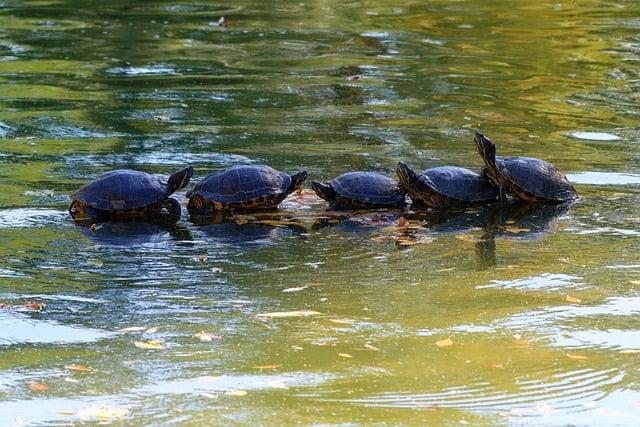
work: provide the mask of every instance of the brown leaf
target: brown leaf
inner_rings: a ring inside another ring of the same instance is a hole
[[[499,363],[496,363],[492,365],[493,368],[498,369],[504,369],[504,368],[503,364]]]
[[[406,227],[408,225],[408,221],[405,217],[401,216],[398,220],[398,227]]]
[[[524,232],[530,232],[531,230],[527,228],[520,228],[513,226],[506,226],[504,229],[505,231],[509,233],[518,234]]]
[[[48,386],[47,384],[36,382],[30,382],[29,385],[30,390],[36,392],[43,392],[47,391],[49,387]]]
[[[447,338],[436,342],[436,346],[441,347],[446,347],[451,346],[454,344],[452,340]]]
[[[198,339],[203,342],[209,342],[213,340],[221,339],[223,337],[214,334],[212,333],[207,333],[203,331],[194,334],[193,337]]]

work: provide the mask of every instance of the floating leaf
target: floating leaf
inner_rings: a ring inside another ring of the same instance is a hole
[[[270,364],[268,365],[261,365],[253,366],[254,369],[263,370],[271,370],[279,368],[283,365],[279,364]]]
[[[124,408],[115,407],[104,405],[94,405],[77,412],[77,415],[82,419],[97,419],[101,420],[114,419],[119,419],[123,418],[128,414],[128,410]]]
[[[532,345],[531,341],[524,339],[517,338],[513,340],[513,342],[516,346],[520,346],[527,347]]]
[[[496,363],[492,365],[493,368],[498,369],[504,369],[504,368],[503,364],[499,363]]]
[[[640,349],[627,349],[625,350],[621,350],[620,353],[623,354],[638,354],[640,353]]]
[[[149,328],[144,331],[144,334],[154,334],[159,331],[157,327],[151,327],[153,328]]]
[[[353,356],[349,354],[345,353],[339,353],[337,354],[339,357],[346,358],[352,358]]]
[[[222,269],[217,267],[213,267],[212,269],[211,267],[211,271],[214,273],[221,273],[223,270]]]
[[[640,285],[640,280],[630,280],[630,283],[636,285]]]
[[[288,389],[288,387],[284,382],[278,381],[271,381],[267,383],[268,386],[272,388],[283,389]]]
[[[452,340],[447,338],[448,339],[441,340],[436,342],[436,346],[441,347],[445,347],[454,345]]]
[[[30,390],[36,392],[43,392],[47,391],[49,387],[48,386],[47,384],[36,382],[30,382],[29,385]]]
[[[218,399],[219,396],[216,394],[204,392],[200,393],[200,396],[206,397],[210,399],[214,400]]]
[[[575,354],[568,353],[565,355],[571,359],[580,360],[587,360],[588,358],[587,356]]]
[[[220,339],[223,337],[213,334],[202,331],[197,333],[196,332],[193,336],[193,337],[198,339],[203,342],[209,342],[215,339]]]
[[[299,286],[301,287],[297,287],[287,288],[281,291],[287,293],[298,292],[308,288],[308,286]]]
[[[63,411],[58,411],[58,414],[65,416],[71,416],[76,415],[76,412],[71,410],[61,410]]]
[[[64,365],[64,369],[79,372],[92,372],[95,370],[94,369],[88,366],[79,364],[66,364],[68,365]]]
[[[220,380],[223,377],[219,376],[203,376],[198,378],[199,381],[207,382],[211,382]]]
[[[579,304],[582,303],[582,300],[578,298],[574,297],[570,295],[566,295],[565,299],[567,302]]]
[[[401,216],[398,220],[398,227],[406,227],[408,224],[408,220],[404,217]]]
[[[65,382],[72,383],[78,383],[79,381],[79,380],[69,377],[65,377],[64,380]]]
[[[43,310],[46,306],[47,305],[43,302],[42,302],[29,301],[24,304],[24,308],[29,311],[34,311],[39,312]]]
[[[520,228],[513,226],[507,226],[503,229],[507,232],[510,233],[517,234],[525,232],[530,232],[531,230],[527,228]]]
[[[282,318],[301,317],[305,317],[323,314],[317,311],[309,310],[297,310],[295,311],[277,312],[273,312],[263,313],[257,314],[257,317],[272,318]]]
[[[225,395],[234,396],[244,396],[248,394],[248,392],[244,390],[230,390],[225,392]]]
[[[161,343],[157,340],[152,340],[144,342],[140,341],[135,341],[134,344],[137,348],[144,349],[162,349],[163,347]]]
[[[369,343],[365,343],[363,347],[369,350],[376,351],[380,351],[380,349],[374,346]]]

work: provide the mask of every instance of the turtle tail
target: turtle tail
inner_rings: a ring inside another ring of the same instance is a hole
[[[494,143],[482,134],[474,130],[474,142],[476,146],[477,151],[481,156],[487,167],[493,170],[496,170],[496,148]]]
[[[174,173],[170,176],[167,182],[168,188],[168,193],[171,194],[185,187],[189,182],[193,174],[193,168],[191,166]]]
[[[321,198],[327,201],[331,202],[335,200],[337,196],[337,194],[333,188],[330,185],[321,183],[317,181],[312,181],[312,187],[313,191]]]
[[[307,171],[301,171],[291,176],[291,183],[287,191],[287,195],[299,189],[303,188],[303,185],[306,180],[308,175]]]

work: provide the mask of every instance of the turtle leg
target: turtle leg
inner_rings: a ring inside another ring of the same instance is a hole
[[[172,198],[168,198],[152,205],[147,209],[145,213],[153,217],[165,220],[169,219],[177,221],[181,215],[181,209],[180,205],[178,201]]]

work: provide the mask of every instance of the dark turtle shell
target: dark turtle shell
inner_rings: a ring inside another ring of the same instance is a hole
[[[96,178],[82,187],[70,196],[72,201],[81,201],[94,208],[105,211],[114,211],[138,209],[145,207],[165,199],[179,188],[161,181],[158,177],[142,172],[130,170],[114,170],[106,173]],[[191,175],[191,167],[179,172],[188,174],[185,185]]]
[[[577,199],[578,195],[575,189],[564,175],[553,165],[543,160],[530,157],[500,157],[495,155],[496,149],[493,142],[480,133],[475,132],[474,139],[476,146],[486,165],[483,174],[495,185],[506,190],[511,196],[522,201],[547,202],[562,202]]]
[[[378,173],[356,171],[342,174],[324,184],[314,182],[313,188],[319,196],[330,202],[335,202],[339,205],[351,204],[357,207],[400,207],[404,206],[406,193],[399,185],[396,181]],[[326,189],[327,185],[333,191],[323,191],[323,185]]]
[[[207,200],[219,202],[225,205],[236,205],[250,204],[257,199],[272,196],[286,196],[291,188],[292,180],[291,176],[284,172],[279,171],[265,165],[239,165],[211,174],[198,183],[187,195],[188,197],[199,196]]]
[[[465,168],[453,166],[446,166],[431,168],[419,173],[414,173],[405,163],[399,162],[397,171],[401,184],[408,192],[411,198],[415,201],[422,202],[428,205],[436,207],[440,206],[488,203],[496,201],[499,194],[498,189],[489,183],[484,177]]]

